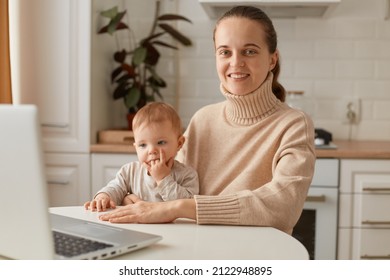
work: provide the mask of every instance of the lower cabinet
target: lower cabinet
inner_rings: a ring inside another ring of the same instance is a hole
[[[341,160],[339,223],[339,230],[338,259],[390,259],[390,160]]]
[[[90,198],[91,193],[90,182],[90,158],[89,154],[47,153],[45,155],[47,181],[49,192],[49,206],[51,207],[84,205],[82,204]]]
[[[129,162],[138,160],[136,154],[120,154],[106,153],[108,154],[102,153],[93,153],[91,157],[91,172],[92,176],[91,180],[92,188],[92,197],[103,187],[111,180],[115,177],[116,174],[123,165]]]

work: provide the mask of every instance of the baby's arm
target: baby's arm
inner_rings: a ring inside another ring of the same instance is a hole
[[[116,206],[115,202],[113,201],[107,193],[102,192],[97,194],[92,201],[89,201],[84,204],[85,209],[88,210],[101,212],[102,211],[106,211],[106,209],[113,208],[117,207]]]
[[[163,200],[166,201],[178,199],[183,198],[193,198],[193,196],[199,193],[199,181],[198,176],[195,170],[189,167],[182,166],[180,171],[176,171],[175,177],[172,173],[166,177],[158,184],[157,189]]]

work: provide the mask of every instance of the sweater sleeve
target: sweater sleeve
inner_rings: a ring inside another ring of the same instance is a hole
[[[303,118],[303,121],[297,122],[294,126],[287,129],[282,138],[273,159],[272,168],[272,179],[267,183],[255,188],[243,190],[232,193],[222,193],[217,196],[205,196],[199,195],[195,196],[197,211],[197,222],[200,224],[229,224],[244,225],[271,226],[291,234],[292,230],[299,218],[312,178],[314,171],[315,156],[314,147],[314,130],[312,122],[309,118]]]
[[[115,178],[108,182],[106,186],[99,190],[95,196],[98,194],[103,192],[108,194],[112,200],[117,204],[115,205],[121,205],[123,199],[130,191],[130,179],[129,181],[131,165],[130,163],[121,167],[119,171],[116,174]]]
[[[199,193],[199,183],[198,176],[195,170],[180,163],[175,161],[174,166],[173,172],[168,176],[163,179],[157,187],[157,189],[163,200],[166,201],[178,199],[183,198],[193,198],[194,195]]]

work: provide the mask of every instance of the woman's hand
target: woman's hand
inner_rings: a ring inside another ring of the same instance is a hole
[[[195,203],[194,199],[184,199],[162,202],[147,202],[139,199],[132,204],[121,207],[110,212],[99,216],[99,220],[108,221],[112,223],[168,223],[173,221],[178,218],[185,218],[196,219]]]

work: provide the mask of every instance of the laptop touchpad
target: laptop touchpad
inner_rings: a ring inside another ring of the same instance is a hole
[[[120,229],[113,228],[111,227],[109,228],[102,225],[95,224],[91,223],[86,223],[84,224],[76,225],[67,227],[66,230],[76,234],[86,235],[94,237],[100,237],[109,235],[122,230]]]

